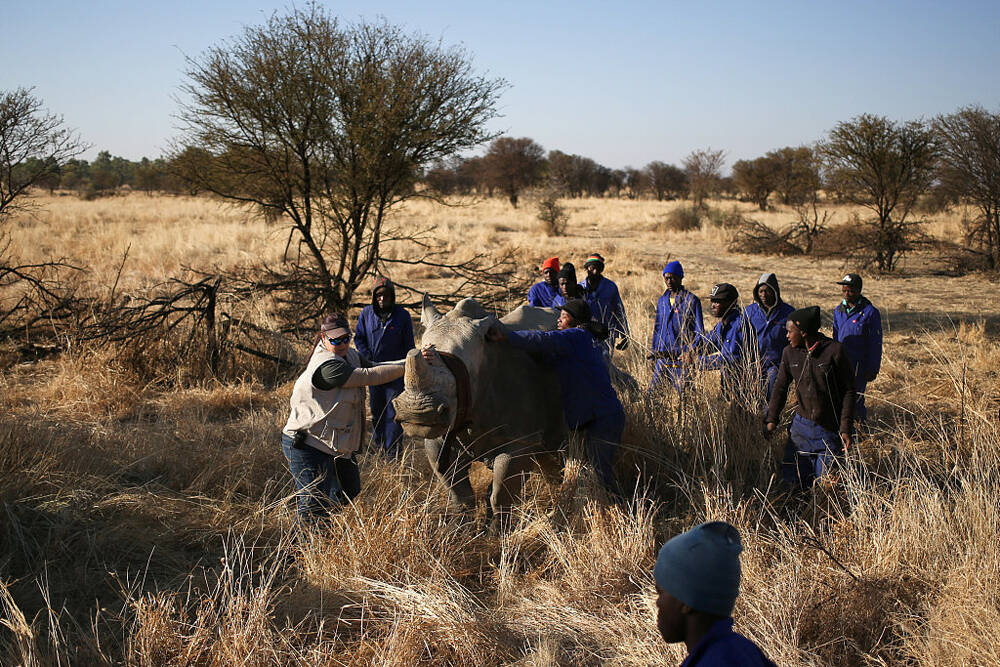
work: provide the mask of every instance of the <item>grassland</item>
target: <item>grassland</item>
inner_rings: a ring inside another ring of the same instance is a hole
[[[79,347],[35,363],[8,361],[0,377],[0,663],[181,665],[644,664],[680,663],[681,649],[663,646],[655,630],[651,568],[659,542],[707,518],[729,520],[740,528],[745,540],[743,592],[735,613],[737,626],[780,664],[1000,664],[1000,436],[998,387],[1000,295],[989,276],[937,276],[935,258],[916,254],[893,277],[866,276],[865,292],[882,310],[886,329],[883,371],[868,391],[872,430],[853,448],[842,471],[802,504],[784,497],[775,478],[780,441],[763,439],[754,423],[734,418],[716,396],[717,376],[707,373],[683,405],[670,395],[649,403],[630,402],[621,472],[640,486],[627,510],[599,502],[589,471],[572,461],[558,490],[533,479],[513,530],[498,537],[444,511],[444,498],[414,446],[399,465],[365,457],[360,501],[303,544],[293,545],[291,487],[277,440],[291,387],[289,375],[246,372],[236,381],[163,382],[111,347]],[[704,296],[715,282],[732,281],[746,298],[761,271],[777,272],[785,299],[798,306],[820,304],[829,314],[839,297],[834,282],[849,268],[836,259],[739,255],[726,251],[729,229],[710,226],[684,233],[664,231],[664,219],[677,202],[568,200],[568,235],[553,239],[542,234],[529,201],[516,210],[499,199],[449,207],[422,201],[410,203],[397,216],[398,225],[432,225],[458,256],[475,248],[516,255],[525,278],[550,254],[580,264],[589,252],[600,251],[624,298],[634,341],[616,360],[644,383],[650,377],[644,359],[664,262],[682,260],[688,288]],[[102,294],[117,277],[122,294],[195,270],[225,269],[280,257],[288,232],[205,198],[150,197],[135,194],[84,203],[71,197],[42,198],[43,211],[12,226],[13,246],[26,261],[61,258],[86,269],[80,288]],[[926,229],[939,239],[959,239],[961,210],[932,218]],[[758,214],[746,205],[718,201],[777,227],[792,218],[789,210]],[[414,284],[447,278],[413,269],[392,277]],[[853,211],[836,207],[833,222],[845,221]]]

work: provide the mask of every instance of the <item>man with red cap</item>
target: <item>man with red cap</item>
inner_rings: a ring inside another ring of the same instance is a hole
[[[541,267],[542,281],[535,284],[530,288],[528,296],[528,302],[530,306],[545,307],[553,307],[553,300],[559,293],[558,275],[560,270],[560,265],[558,257],[550,257],[544,261]]]

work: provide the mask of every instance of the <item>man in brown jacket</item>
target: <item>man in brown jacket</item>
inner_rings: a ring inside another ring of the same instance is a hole
[[[798,405],[789,432],[789,439],[782,465],[783,480],[792,488],[807,489],[830,468],[836,459],[850,446],[855,395],[853,372],[842,345],[819,332],[821,311],[817,305],[792,312],[788,317],[786,327],[789,344],[783,352],[766,419],[766,428],[769,433],[774,431],[785,403],[790,383],[794,378]]]

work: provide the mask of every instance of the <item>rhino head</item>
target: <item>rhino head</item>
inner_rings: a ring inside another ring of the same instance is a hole
[[[458,389],[456,379],[437,354],[431,361],[426,360],[419,350],[410,350],[405,361],[404,391],[393,400],[396,413],[395,419],[407,435],[425,438],[443,437],[454,424],[458,411]],[[489,328],[498,324],[498,320],[487,312],[473,299],[465,299],[458,303],[452,311],[442,315],[425,295],[421,320],[424,330],[421,345],[433,344],[437,351],[449,353],[459,358],[465,365],[469,375],[470,402],[475,401],[481,369],[485,355],[485,335]]]

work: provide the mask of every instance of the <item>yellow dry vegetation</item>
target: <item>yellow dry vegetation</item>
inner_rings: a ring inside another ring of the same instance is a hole
[[[987,276],[936,276],[934,256],[917,254],[906,260],[897,276],[866,276],[865,292],[882,311],[886,330],[883,372],[869,388],[870,429],[850,451],[846,465],[803,502],[783,494],[776,473],[783,442],[763,439],[757,424],[719,400],[717,375],[706,372],[683,402],[672,395],[630,401],[620,471],[639,484],[626,507],[603,503],[587,467],[571,459],[559,489],[532,478],[511,531],[497,536],[482,529],[483,507],[473,519],[450,515],[419,447],[409,442],[404,462],[362,459],[364,490],[356,505],[331,517],[328,526],[295,543],[290,481],[278,443],[292,379],[184,382],[145,378],[112,347],[74,349],[40,362],[8,364],[0,376],[0,664],[273,665],[277,664],[640,665],[681,662],[683,650],[663,645],[655,628],[651,567],[661,541],[701,521],[721,519],[737,524],[745,540],[743,588],[735,613],[736,625],[780,665],[1000,665],[1000,473],[999,294]],[[840,296],[835,281],[852,268],[835,258],[741,255],[726,251],[731,229],[708,224],[689,232],[668,232],[663,221],[683,203],[636,200],[566,200],[568,234],[545,237],[529,200],[516,210],[496,199],[452,203],[410,201],[393,219],[402,228],[432,227],[458,258],[479,250],[516,255],[525,278],[549,255],[581,265],[588,252],[600,252],[622,293],[632,328],[632,346],[615,360],[645,384],[650,375],[644,359],[665,261],[682,260],[688,287],[703,297],[717,281],[735,283],[746,301],[760,272],[778,273],[784,299],[797,306],[817,304],[829,315]],[[84,289],[106,292],[121,266],[119,289],[125,294],[194,270],[225,269],[281,259],[288,231],[210,199],[133,194],[88,202],[69,197],[41,197],[42,211],[11,226],[12,245],[24,260],[62,259],[87,269]],[[963,212],[934,215],[925,229],[938,239],[959,240]],[[794,219],[789,209],[758,213],[749,205],[713,202],[778,228]],[[391,277],[415,285],[446,281],[448,277],[415,266]],[[831,206],[836,224],[855,211]]]

